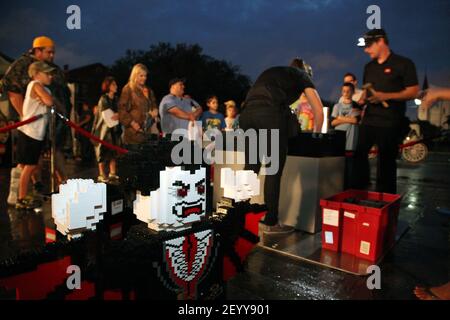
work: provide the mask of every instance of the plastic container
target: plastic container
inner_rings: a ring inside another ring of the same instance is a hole
[[[401,198],[400,195],[354,190],[349,190],[320,201],[323,213],[322,248],[348,253],[371,261],[376,261],[394,244]],[[326,214],[330,215],[330,210],[338,210],[337,216],[339,217],[338,230],[336,226],[331,224],[334,221]],[[329,243],[331,231],[336,240],[336,243]],[[348,199],[353,199],[355,203],[349,203]],[[372,206],[376,201],[379,207]]]

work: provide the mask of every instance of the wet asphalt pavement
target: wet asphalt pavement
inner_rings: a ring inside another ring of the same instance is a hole
[[[420,164],[408,164],[402,161],[398,161],[398,192],[404,194],[399,219],[409,222],[410,228],[380,264],[381,272],[381,290],[371,290],[367,288],[367,277],[356,276],[285,257],[257,247],[248,258],[246,271],[230,281],[228,296],[237,299],[393,299],[416,299],[412,291],[416,285],[433,286],[445,283],[450,280],[450,215],[439,213],[435,208],[450,208],[450,154],[430,154],[427,160]],[[371,175],[374,179],[374,169]]]

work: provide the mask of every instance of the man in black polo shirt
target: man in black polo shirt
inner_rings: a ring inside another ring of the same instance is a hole
[[[378,147],[378,160],[376,186],[378,192],[396,193],[396,160],[398,153],[398,149],[404,124],[406,105],[406,101],[416,98],[419,92],[418,80],[414,63],[409,59],[396,54],[391,51],[386,33],[383,29],[374,29],[365,34],[363,43],[357,45],[365,47],[364,51],[371,57],[372,61],[365,65],[363,80],[364,84],[371,84],[374,90],[364,90],[359,104],[367,103],[359,133],[359,140],[355,154],[355,175],[353,181],[353,188],[364,189],[368,187],[370,176],[368,157],[368,152],[375,143]]]
[[[264,71],[257,79],[247,95],[239,121],[240,128],[244,130],[251,129],[268,129],[268,139],[267,154],[271,156],[273,148],[278,148],[279,152],[278,170],[276,174],[265,176],[264,197],[268,212],[261,226],[266,234],[288,233],[294,231],[292,227],[281,225],[278,220],[278,210],[281,176],[286,161],[289,132],[289,107],[304,92],[314,112],[314,132],[320,132],[323,120],[323,107],[319,96],[307,72],[309,67],[300,59],[294,59],[289,66],[272,67]],[[250,148],[246,147],[246,170],[252,170],[258,174],[261,167],[261,163],[254,164],[248,163]],[[270,146],[272,129],[279,130],[279,137],[278,146]]]

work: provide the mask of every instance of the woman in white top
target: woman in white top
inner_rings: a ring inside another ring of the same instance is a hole
[[[32,174],[36,170],[42,148],[48,121],[47,116],[45,115],[37,120],[19,128],[19,132],[17,146],[17,158],[18,162],[23,168],[20,179],[19,187],[18,200],[16,204],[16,208],[21,209],[33,209],[40,206],[39,201],[25,199],[28,188],[29,181]],[[40,60],[31,64],[28,70],[29,75],[32,80],[28,85],[23,106],[23,120],[42,114],[47,114],[47,109],[53,105],[53,100],[49,89],[44,86],[50,85],[52,78],[51,72],[55,69]]]

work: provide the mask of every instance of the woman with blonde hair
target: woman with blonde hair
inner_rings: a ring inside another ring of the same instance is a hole
[[[119,101],[119,121],[124,127],[123,144],[139,144],[145,141],[146,134],[159,134],[157,127],[158,119],[158,108],[153,91],[146,85],[148,70],[146,66],[142,64],[136,64],[132,69],[128,84],[122,90]]]

